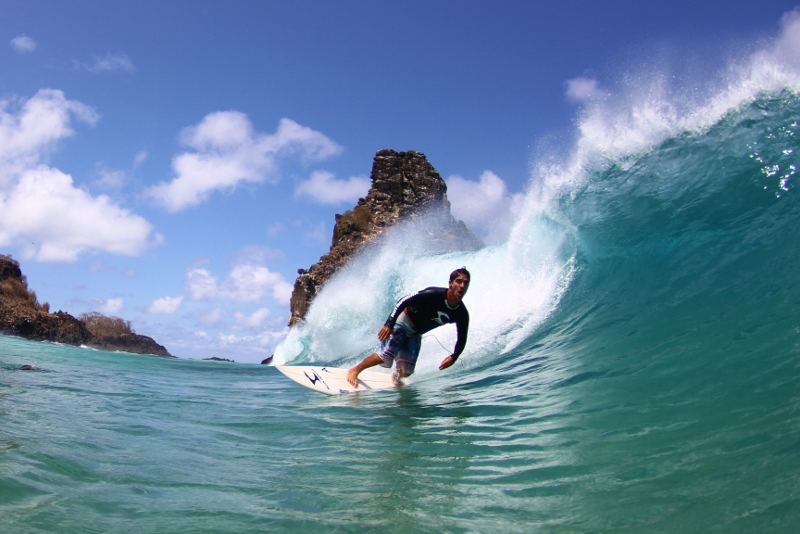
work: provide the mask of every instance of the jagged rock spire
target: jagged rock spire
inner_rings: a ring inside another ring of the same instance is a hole
[[[359,200],[354,209],[337,216],[330,251],[308,270],[299,269],[290,304],[291,313],[289,327],[304,318],[314,298],[324,283],[354,255],[399,222],[424,214],[438,219],[430,237],[444,250],[470,250],[480,248],[483,244],[466,226],[463,222],[455,220],[450,213],[450,204],[446,196],[447,186],[441,176],[422,153],[412,151],[402,152],[386,149],[376,152],[371,175],[372,185],[367,195]]]

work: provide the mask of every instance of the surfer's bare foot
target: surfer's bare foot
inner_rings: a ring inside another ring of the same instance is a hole
[[[403,378],[410,376],[409,373],[405,372],[404,370],[399,368],[395,368],[395,370],[392,374],[393,381],[395,386],[399,387],[404,385]]]
[[[347,382],[348,382],[354,387],[358,387],[358,376],[360,371],[357,366],[348,370],[346,377]]]
[[[351,384],[354,388],[358,388],[358,376],[361,371],[379,364],[382,362],[381,358],[375,353],[373,353],[362,361],[362,362],[348,370],[346,377],[347,382]]]

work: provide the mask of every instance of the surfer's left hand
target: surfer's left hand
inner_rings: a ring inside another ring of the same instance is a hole
[[[455,361],[452,356],[447,356],[442,362],[439,368],[439,370],[443,370],[451,366]]]

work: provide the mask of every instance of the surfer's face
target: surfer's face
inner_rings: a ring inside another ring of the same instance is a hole
[[[459,301],[463,298],[467,291],[469,286],[470,280],[467,276],[460,274],[456,276],[456,278],[449,283],[449,288],[451,292]]]

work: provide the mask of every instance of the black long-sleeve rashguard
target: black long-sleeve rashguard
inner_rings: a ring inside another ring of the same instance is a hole
[[[429,287],[399,301],[384,325],[392,329],[402,311],[406,310],[408,316],[413,324],[416,331],[421,335],[444,324],[455,323],[457,328],[457,341],[452,355],[455,362],[463,351],[466,344],[469,325],[469,312],[462,301],[457,307],[450,307],[447,301],[447,288],[435,287]]]

